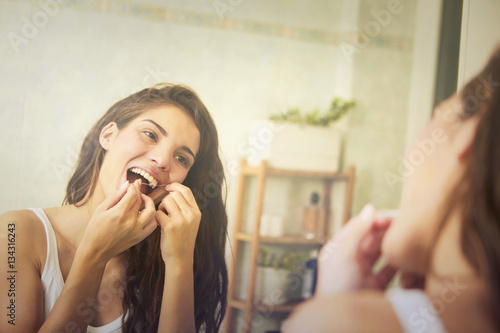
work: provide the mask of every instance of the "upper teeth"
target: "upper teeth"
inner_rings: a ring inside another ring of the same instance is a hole
[[[157,186],[158,182],[156,179],[147,172],[139,168],[132,168],[131,171],[142,176],[149,181],[149,186],[153,188],[153,189]]]

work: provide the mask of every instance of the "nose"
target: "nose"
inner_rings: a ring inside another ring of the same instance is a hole
[[[159,146],[156,146],[154,150],[152,150],[150,154],[150,158],[155,165],[160,169],[163,171],[167,171],[169,170],[170,162],[170,157],[172,154],[168,148],[167,147],[158,145]]]

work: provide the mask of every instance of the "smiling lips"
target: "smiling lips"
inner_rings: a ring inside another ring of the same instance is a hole
[[[143,176],[149,183],[148,187],[149,186],[153,189],[157,187],[158,183],[158,181],[152,176],[147,172],[139,168],[135,167],[131,169],[130,170],[130,171],[137,174]]]

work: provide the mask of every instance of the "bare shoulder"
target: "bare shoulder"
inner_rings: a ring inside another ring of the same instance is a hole
[[[375,291],[361,291],[357,292],[347,293],[331,297],[314,297],[310,300],[298,306],[285,323],[283,327],[283,332],[287,333],[300,332],[337,332],[341,333],[354,332],[401,332],[403,331],[388,299],[385,297],[383,292]]]
[[[38,330],[44,320],[43,305],[43,288],[41,280],[42,262],[46,255],[46,244],[45,229],[35,213],[29,210],[11,211],[0,215],[0,266],[4,268],[0,272],[0,303],[7,310],[8,319],[0,321],[0,331],[19,332],[33,332]]]
[[[0,233],[4,233],[10,226],[10,228],[14,227],[17,232],[22,233],[32,241],[40,238],[44,241],[46,238],[45,229],[43,225],[38,217],[33,211],[29,210],[16,210],[12,211],[9,211],[1,215],[0,216],[0,226],[6,230],[1,230]]]
[[[34,265],[38,266],[37,268],[41,269],[42,258],[45,258],[46,250],[46,237],[45,228],[35,213],[30,210],[18,210],[14,211],[10,211],[0,215],[0,236],[1,234],[0,243],[6,243],[15,246],[16,254],[25,257],[25,259],[31,259]]]

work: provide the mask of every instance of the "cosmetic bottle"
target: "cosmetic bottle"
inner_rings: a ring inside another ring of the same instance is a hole
[[[308,239],[311,239],[317,236],[319,231],[319,227],[321,215],[321,212],[319,204],[319,195],[316,191],[311,194],[309,205],[305,207],[303,217],[303,223],[302,227],[304,236]]]
[[[301,299],[308,299],[314,294],[315,290],[317,275],[317,264],[318,250],[312,250],[309,255],[309,259],[305,261],[304,266],[302,281],[301,292]]]

